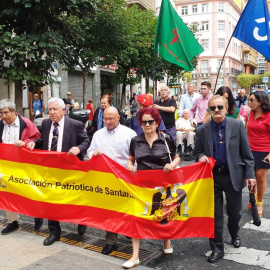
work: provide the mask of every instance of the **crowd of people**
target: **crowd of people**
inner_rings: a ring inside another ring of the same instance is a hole
[[[125,127],[123,118],[118,108],[113,106],[110,95],[102,95],[100,101],[100,107],[95,109],[90,98],[86,108],[90,111],[89,118],[91,122],[91,135],[90,139],[82,122],[65,117],[67,105],[70,110],[74,109],[75,103],[69,91],[66,102],[59,98],[52,97],[48,102],[49,118],[42,120],[42,136],[38,131],[34,123],[16,113],[16,105],[11,100],[5,99],[0,101],[0,143],[13,144],[17,147],[27,147],[31,149],[42,149],[50,151],[65,152],[69,155],[74,155],[83,161],[85,154],[90,159],[103,153],[134,174],[135,170],[150,170],[157,169],[166,172],[176,169],[180,162],[180,157],[186,145],[186,154],[194,157],[196,162],[209,163],[209,156],[216,160],[213,170],[214,187],[215,221],[215,236],[209,240],[212,253],[208,258],[208,262],[213,263],[218,262],[224,255],[223,230],[223,191],[226,196],[228,223],[228,229],[231,236],[231,243],[236,249],[241,246],[239,222],[241,218],[242,200],[242,189],[247,186],[250,192],[256,194],[259,215],[263,217],[263,200],[267,184],[266,178],[270,165],[270,103],[268,95],[262,91],[255,91],[248,98],[242,89],[236,103],[229,87],[221,87],[213,95],[210,82],[202,82],[199,95],[193,84],[188,84],[187,93],[182,95],[181,99],[171,98],[168,86],[163,86],[160,90],[160,98],[154,101],[150,94],[134,95],[130,101],[132,116],[129,127]],[[59,222],[54,220],[48,220],[50,235],[44,240],[43,245],[51,245],[60,239],[61,229]],[[19,228],[18,214],[7,211],[7,226],[1,231],[2,236],[11,233]],[[139,264],[139,251],[140,239],[132,239],[133,254],[131,258],[123,264],[123,268],[131,268]],[[102,253],[107,255],[118,248],[116,233],[107,231],[106,236],[106,245],[102,248]],[[164,239],[164,254],[173,254],[173,248],[169,239]],[[42,218],[35,218],[35,229],[39,230],[43,223]],[[78,234],[83,235],[86,229],[86,225],[78,225]],[[44,104],[40,104],[42,114]]]

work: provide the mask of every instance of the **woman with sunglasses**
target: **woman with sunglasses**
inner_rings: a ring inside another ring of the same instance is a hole
[[[263,214],[263,200],[267,185],[267,174],[270,167],[270,101],[268,95],[263,91],[257,91],[252,93],[248,99],[248,104],[251,110],[249,114],[246,119],[247,132],[250,145],[254,158],[255,164],[255,174],[257,182],[257,206],[260,218]],[[249,205],[250,210],[252,205]]]
[[[238,108],[236,108],[236,104],[231,91],[229,87],[225,86],[223,86],[219,88],[215,94],[215,95],[219,95],[225,97],[228,101],[228,111],[226,115],[227,116],[236,119],[240,119],[240,112]],[[208,109],[206,115],[205,113],[204,123],[210,121],[210,113]]]
[[[174,141],[170,135],[163,135],[158,129],[162,119],[157,109],[153,107],[142,108],[137,119],[143,130],[142,134],[132,138],[130,146],[130,156],[127,165],[127,169],[132,172],[135,173],[134,163],[137,162],[137,170],[164,170],[165,173],[176,168],[176,166],[180,163],[180,159],[176,152],[176,146]],[[131,258],[123,264],[123,268],[131,268],[139,264],[139,249],[140,239],[134,239],[133,237],[132,241],[133,253]],[[165,254],[173,254],[173,249],[169,239],[164,239],[164,247],[163,249]]]

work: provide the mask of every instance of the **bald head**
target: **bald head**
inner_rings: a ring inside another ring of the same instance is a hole
[[[243,99],[244,97],[246,94],[246,93],[245,89],[241,89],[240,94],[240,95]]]
[[[103,120],[108,130],[110,130],[110,131],[114,129],[118,126],[120,118],[120,116],[117,109],[115,107],[111,106],[109,107],[107,107],[104,111]]]

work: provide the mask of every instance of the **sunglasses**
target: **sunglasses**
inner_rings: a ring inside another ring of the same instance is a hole
[[[219,105],[217,106],[213,106],[209,107],[210,111],[215,111],[217,107],[219,111],[224,109],[224,106],[223,105]]]
[[[248,102],[252,102],[251,103],[254,101],[258,101],[256,99],[250,98],[249,97]]]
[[[149,125],[153,125],[155,121],[156,120],[144,120],[146,121],[141,121],[142,125],[145,126],[148,124]]]

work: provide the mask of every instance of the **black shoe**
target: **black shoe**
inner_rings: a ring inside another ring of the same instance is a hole
[[[182,145],[179,144],[177,148],[177,152],[180,157],[182,154]]]
[[[8,223],[7,227],[1,231],[1,235],[6,235],[11,233],[19,229],[19,226],[18,221],[13,221],[12,223]]]
[[[223,259],[224,254],[222,253],[216,253],[212,252],[210,256],[208,258],[208,262],[210,263],[214,263],[218,262],[222,257]]]
[[[108,244],[104,246],[101,253],[105,255],[108,255],[118,248],[118,245],[110,245]]]
[[[79,224],[78,227],[78,234],[82,236],[85,232],[87,227],[88,226],[82,225]]]
[[[37,231],[42,227],[43,223],[43,219],[41,218],[35,218],[35,224],[34,229]]]
[[[232,244],[235,248],[239,248],[241,245],[241,241],[239,236],[234,237],[236,238],[232,238]]]
[[[52,245],[55,241],[59,241],[60,240],[60,236],[52,235],[51,235],[45,239],[43,243],[43,245],[47,245],[45,246],[49,245]]]

